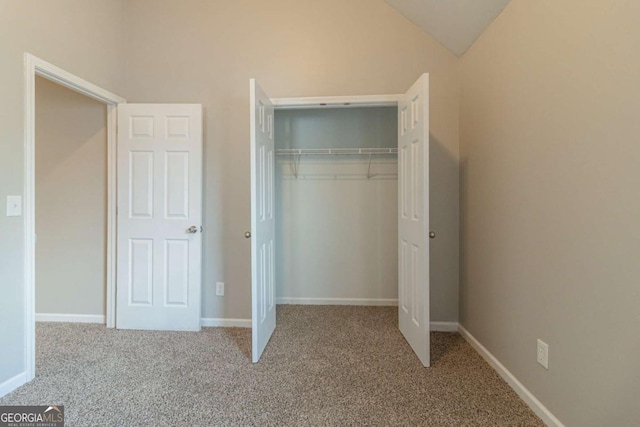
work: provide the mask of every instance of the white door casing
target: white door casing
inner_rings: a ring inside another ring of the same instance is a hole
[[[424,73],[398,102],[398,221],[399,281],[398,298],[399,326],[400,330],[422,363],[426,367],[430,366],[429,262],[429,76]]]
[[[117,174],[118,178],[117,259],[117,302],[116,325],[118,329],[169,330],[185,330],[196,331],[200,329],[201,295],[202,221],[202,107],[198,104],[123,104],[118,106]]]
[[[114,327],[115,311],[115,277],[111,275],[115,270],[115,203],[116,188],[115,163],[116,106],[121,103],[126,103],[125,99],[25,51],[24,56],[24,160],[25,164],[24,185],[24,223],[23,232],[25,257],[24,262],[24,290],[25,310],[24,314],[25,336],[25,372],[24,381],[31,381],[35,376],[35,249],[36,242],[35,227],[35,112],[36,105],[35,84],[36,75],[60,85],[89,97],[107,105],[107,160],[108,172],[107,195],[107,248],[106,260],[107,266],[106,279],[107,283],[106,312],[107,327]],[[20,385],[24,382],[19,381],[16,386]]]
[[[275,263],[274,164],[274,108],[269,98],[254,79],[250,79],[250,133],[251,169],[251,227],[252,307],[252,362],[258,362],[276,326],[275,281]]]

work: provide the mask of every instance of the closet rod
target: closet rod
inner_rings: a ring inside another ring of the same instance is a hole
[[[276,155],[286,156],[297,155],[374,155],[397,154],[398,148],[329,148],[327,149],[276,149]]]

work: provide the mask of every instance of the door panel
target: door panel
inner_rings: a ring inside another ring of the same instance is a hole
[[[200,330],[201,295],[202,153],[202,107],[194,104],[123,104],[118,107],[118,195],[117,270],[117,329],[176,330]],[[188,231],[193,225],[195,232]]]
[[[165,192],[166,196],[165,213],[165,218],[175,218],[188,219],[189,195],[189,152],[169,152],[165,154],[166,173],[165,178]]]
[[[399,261],[399,328],[424,366],[430,365],[429,309],[429,118],[429,84],[428,75],[424,73],[399,102],[398,109],[399,177],[398,221],[399,241],[398,247]]]
[[[189,242],[187,238],[180,240],[171,240],[165,241],[165,265],[166,271],[165,278],[166,282],[165,295],[165,305],[170,306],[188,306],[188,293],[189,285],[188,281],[189,259]]]
[[[132,151],[130,154],[130,191],[129,195],[130,199],[130,213],[131,217],[144,218],[152,218],[153,214],[153,152],[148,152]]]
[[[149,239],[129,239],[129,254],[130,260],[129,289],[130,296],[129,305],[142,305],[151,306],[153,289],[152,283],[153,251],[153,240]]]
[[[275,285],[275,256],[274,252],[275,242],[274,191],[274,109],[269,98],[255,81],[250,79],[251,129],[251,226],[252,282],[252,359],[254,363],[258,362],[276,326]]]

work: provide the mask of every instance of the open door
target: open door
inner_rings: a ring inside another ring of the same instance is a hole
[[[424,366],[429,367],[430,361],[429,265],[429,84],[428,74],[423,74],[398,103],[398,160],[399,164],[398,187],[399,281],[398,295],[399,299],[399,326],[400,330]]]
[[[167,330],[200,330],[201,294],[202,212],[202,107],[198,104],[118,104],[117,156],[117,201],[118,205],[117,226],[117,294],[116,325],[118,329]]]
[[[275,281],[275,238],[274,189],[274,109],[270,99],[255,81],[250,79],[250,140],[251,162],[251,228],[252,304],[252,359],[254,363],[258,362],[276,326]]]

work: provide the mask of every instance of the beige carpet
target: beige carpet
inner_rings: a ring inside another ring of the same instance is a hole
[[[259,364],[251,364],[249,357],[251,337],[249,328],[207,328],[197,333],[124,331],[110,330],[98,325],[68,324],[37,324],[37,376],[35,380],[1,399],[0,405],[51,404],[64,405],[68,426],[126,425],[279,426],[540,426],[544,425],[465,341],[458,334],[432,333],[432,368],[423,368],[397,329],[397,309],[388,307],[278,306],[278,326]]]

